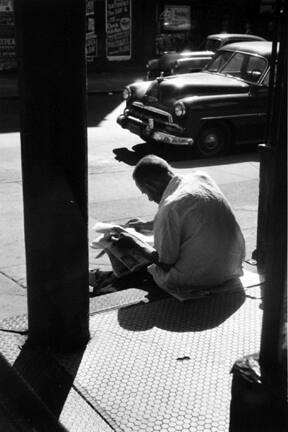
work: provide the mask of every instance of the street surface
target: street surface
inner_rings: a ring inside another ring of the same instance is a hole
[[[134,165],[148,150],[146,145],[138,137],[116,125],[116,117],[123,109],[120,94],[95,94],[88,97],[88,163],[89,201],[89,240],[94,238],[92,227],[97,220],[121,223],[133,217],[152,218],[157,209],[156,204],[149,202],[146,197],[139,192],[131,178]],[[19,125],[17,100],[0,100],[0,161],[1,239],[0,292],[0,314],[5,317],[16,311],[22,311],[26,307],[24,298],[26,290],[24,237]],[[231,203],[244,234],[247,248],[246,259],[250,258],[256,244],[258,197],[258,183],[259,169],[258,156],[255,149],[249,151],[244,149],[224,157],[206,160],[199,160],[184,148],[178,149],[155,149],[155,153],[165,158],[173,167],[177,173],[187,173],[199,168],[210,174],[216,181]],[[106,257],[95,261],[95,251],[90,250],[90,268],[99,265],[105,268],[109,265]],[[21,306],[17,309],[17,300]]]

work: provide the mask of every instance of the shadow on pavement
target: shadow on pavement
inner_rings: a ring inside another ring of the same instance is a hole
[[[87,127],[95,127],[122,102],[121,94],[113,94],[106,93],[104,94],[96,94],[87,96]],[[18,97],[11,97],[7,98],[0,98],[0,133],[5,133],[20,132],[20,102]]]
[[[20,115],[19,111],[20,109],[19,98],[0,98],[0,133],[5,133],[20,132]]]
[[[154,154],[164,159],[176,168],[188,168],[220,165],[250,161],[258,161],[259,157],[257,153],[255,145],[243,148],[239,147],[232,152],[224,156],[215,157],[207,159],[202,159],[190,149],[186,147],[180,147],[158,145],[154,145],[146,143],[140,143],[133,146],[131,151],[127,147],[116,148],[112,150],[115,155],[115,159],[134,167],[141,158],[149,154]]]
[[[34,391],[49,410],[58,418],[59,418],[66,400],[71,388],[82,358],[84,351],[80,351],[69,358],[71,362],[73,372],[68,374],[54,359],[52,353],[40,348],[35,348],[29,347],[24,344],[19,355],[14,363],[13,367],[24,380]],[[71,372],[71,367],[68,371]]]
[[[118,310],[118,319],[119,323],[124,329],[134,331],[145,331],[156,327],[165,330],[175,332],[202,331],[216,327],[220,325],[239,309],[245,301],[245,294],[243,288],[239,288],[239,292],[215,294],[208,297],[181,302],[171,297],[165,300],[165,303],[157,301],[144,305],[132,306]]]
[[[89,95],[87,98],[87,127],[96,127],[99,123],[105,119],[105,117],[113,111],[120,105],[123,100],[121,94],[114,93],[110,93],[100,94],[101,93]]]

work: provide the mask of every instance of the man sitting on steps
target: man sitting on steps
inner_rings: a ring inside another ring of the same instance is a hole
[[[183,176],[176,175],[169,164],[164,160],[154,155],[148,155],[141,159],[137,164],[133,172],[133,178],[139,190],[146,195],[148,199],[158,204],[158,210],[153,221],[145,222],[138,219],[132,219],[126,225],[140,231],[153,230],[155,251],[151,253],[151,248],[144,249],[141,245],[142,253],[149,257],[152,264],[146,268],[158,287],[180,300],[188,299],[195,291],[211,289],[229,280],[237,278],[243,274],[242,265],[245,255],[245,242],[240,228],[236,220],[230,205],[212,178],[202,172],[196,172]],[[121,235],[115,241],[121,248],[121,242],[126,243],[133,241],[129,236]]]
[[[138,220],[131,220],[128,225],[138,230],[153,228],[154,234],[154,247],[158,253],[150,255],[154,263],[147,268],[157,286],[179,299],[189,298],[189,294],[195,290],[211,288],[231,279],[239,277],[243,274],[242,265],[245,255],[245,244],[243,236],[229,203],[214,181],[206,173],[198,172],[183,176],[176,175],[166,161],[154,155],[150,155],[141,159],[137,164],[133,173],[133,178],[140,191],[147,195],[148,199],[158,204],[158,211],[153,222],[145,222]]]

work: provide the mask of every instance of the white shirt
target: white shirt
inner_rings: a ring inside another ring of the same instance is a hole
[[[204,173],[198,172],[183,177],[177,176],[173,177],[165,190],[159,205],[158,211],[154,220],[154,246],[158,253],[160,262],[172,265],[169,270],[165,271],[159,266],[152,264],[148,269],[157,285],[179,299],[189,298],[189,292],[202,287],[212,287],[228,280],[243,275],[242,262],[245,256],[245,242],[239,226],[236,220],[230,205],[214,181]]]

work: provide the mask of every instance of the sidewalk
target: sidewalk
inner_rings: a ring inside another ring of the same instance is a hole
[[[24,266],[15,251],[22,226],[19,216],[21,189],[6,184],[5,195],[1,197],[12,209],[7,215],[15,233],[12,239],[3,231],[0,237],[5,240],[5,259],[9,264],[10,277],[5,276],[5,270],[0,272],[0,300],[5,305],[1,309],[2,320],[0,324],[0,418],[3,410],[7,417],[7,424],[0,423],[0,429],[8,432],[38,430],[49,432],[49,425],[55,425],[50,431],[65,430],[71,432],[228,432],[229,428],[231,389],[231,367],[239,357],[259,351],[262,319],[261,300],[261,282],[258,274],[247,271],[239,284],[229,286],[230,293],[220,293],[182,303],[170,297],[152,301],[145,290],[134,287],[90,299],[90,322],[91,340],[83,352],[68,354],[58,354],[37,349],[33,350],[26,347],[27,311]],[[90,74],[88,80],[88,93],[107,92],[121,92],[124,86],[138,78],[135,74]],[[0,79],[0,97],[17,97],[16,79],[6,82]],[[217,171],[236,180],[241,178],[240,166],[230,165],[226,167],[218,166]],[[244,208],[242,217],[249,218],[250,210]],[[108,263],[103,258],[102,265],[107,271]],[[36,416],[34,403],[38,411]]]
[[[100,73],[92,72],[88,72],[87,77],[87,94],[104,93],[118,93],[122,92],[125,86],[134,81],[144,79],[146,72],[144,68],[143,71],[138,70],[114,72],[106,72]],[[18,98],[17,79],[17,74],[16,73],[4,74],[0,74],[0,98]]]
[[[26,346],[27,314],[2,321],[0,335],[0,408],[6,408],[6,421],[13,423],[17,420],[19,428],[4,430],[15,431],[29,430],[83,432],[228,432],[230,419],[231,383],[231,369],[236,360],[254,352],[259,352],[262,320],[260,282],[257,275],[246,272],[240,283],[228,287],[230,292],[215,294],[185,302],[180,302],[170,297],[150,302],[145,291],[133,289],[94,298],[94,302],[90,304],[90,325],[91,339],[84,351],[71,354],[59,354],[37,348],[33,349]],[[39,413],[35,417],[35,404]],[[10,386],[5,393],[5,384]],[[46,427],[54,423],[53,429]],[[28,404],[27,397],[33,400]],[[7,383],[7,374],[11,376]],[[31,429],[26,428],[28,422]]]

